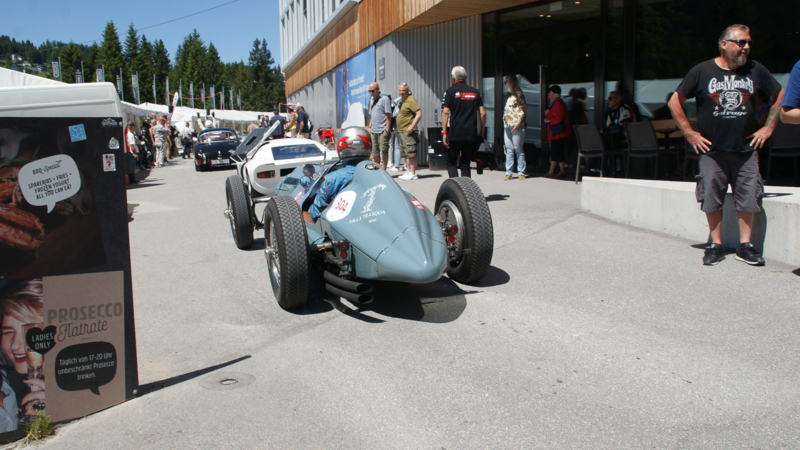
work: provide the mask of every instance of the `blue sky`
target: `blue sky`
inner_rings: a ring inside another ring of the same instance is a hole
[[[48,39],[79,43],[100,39],[108,21],[113,21],[123,44],[130,22],[138,29],[175,19],[230,2],[230,0],[152,1],[129,1],[115,2],[92,0],[7,0],[3,6],[4,18],[0,33],[22,41],[29,40],[37,46]],[[185,37],[195,28],[205,43],[213,42],[217,49],[223,62],[247,61],[255,38],[266,39],[276,65],[280,63],[279,0],[239,0],[228,5],[181,20],[141,31],[150,41],[163,40],[172,58]]]

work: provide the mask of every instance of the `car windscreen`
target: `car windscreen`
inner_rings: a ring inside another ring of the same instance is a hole
[[[229,140],[236,140],[237,138],[235,132],[229,131],[219,130],[221,131],[210,131],[205,133],[201,133],[199,137],[199,142],[217,142]]]
[[[297,145],[291,145],[275,147],[272,147],[273,156],[274,160],[285,160],[318,156],[322,156],[323,152],[316,145],[310,144],[301,144]]]

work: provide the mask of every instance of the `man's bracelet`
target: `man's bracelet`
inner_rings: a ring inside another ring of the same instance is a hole
[[[448,134],[449,133],[445,130],[444,129],[441,133],[444,135]]]

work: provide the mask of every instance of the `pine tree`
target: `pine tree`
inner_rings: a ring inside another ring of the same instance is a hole
[[[269,50],[265,38],[260,41],[256,39],[250,52],[249,63],[253,78],[254,84],[251,94],[252,106],[258,110],[266,111],[270,111],[278,108],[284,97],[283,92],[283,78],[279,67],[274,67],[274,61]]]
[[[156,74],[157,94],[157,103],[163,103],[166,98],[166,79],[169,75],[171,71],[171,63],[169,58],[169,54],[162,40],[157,40],[153,50],[153,66]]]
[[[69,83],[75,83],[75,75],[73,67],[74,61],[86,61],[86,56],[77,45],[71,43],[59,49],[58,56],[60,55],[62,67],[62,81]]]
[[[153,51],[153,46],[146,38],[146,36],[142,35],[140,45],[140,53],[138,57],[138,63],[133,66],[138,68],[139,78],[140,100],[143,102],[153,102],[152,91],[152,77],[154,72]]]
[[[103,65],[105,70],[105,81],[115,83],[114,69],[125,67],[122,51],[122,47],[115,27],[113,21],[109,21],[103,33],[103,40],[96,57],[94,61],[94,65]]]

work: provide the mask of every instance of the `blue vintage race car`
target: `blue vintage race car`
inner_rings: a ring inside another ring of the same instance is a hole
[[[280,181],[271,196],[250,199],[239,175],[230,176],[226,183],[228,206],[225,214],[230,220],[235,242],[252,242],[253,229],[264,229],[266,261],[275,297],[281,306],[288,309],[304,306],[309,295],[309,277],[316,276],[324,281],[326,291],[357,304],[372,302],[370,280],[381,280],[419,284],[434,282],[446,273],[451,279],[463,283],[476,282],[486,276],[493,254],[493,225],[490,211],[480,187],[470,178],[446,179],[438,191],[435,207],[432,211],[399,186],[390,175],[370,160],[357,164],[352,182],[337,195],[315,223],[308,223],[301,214],[311,206],[325,174],[343,167],[339,160],[301,166]],[[260,203],[266,204],[261,220],[256,219],[255,206]]]

